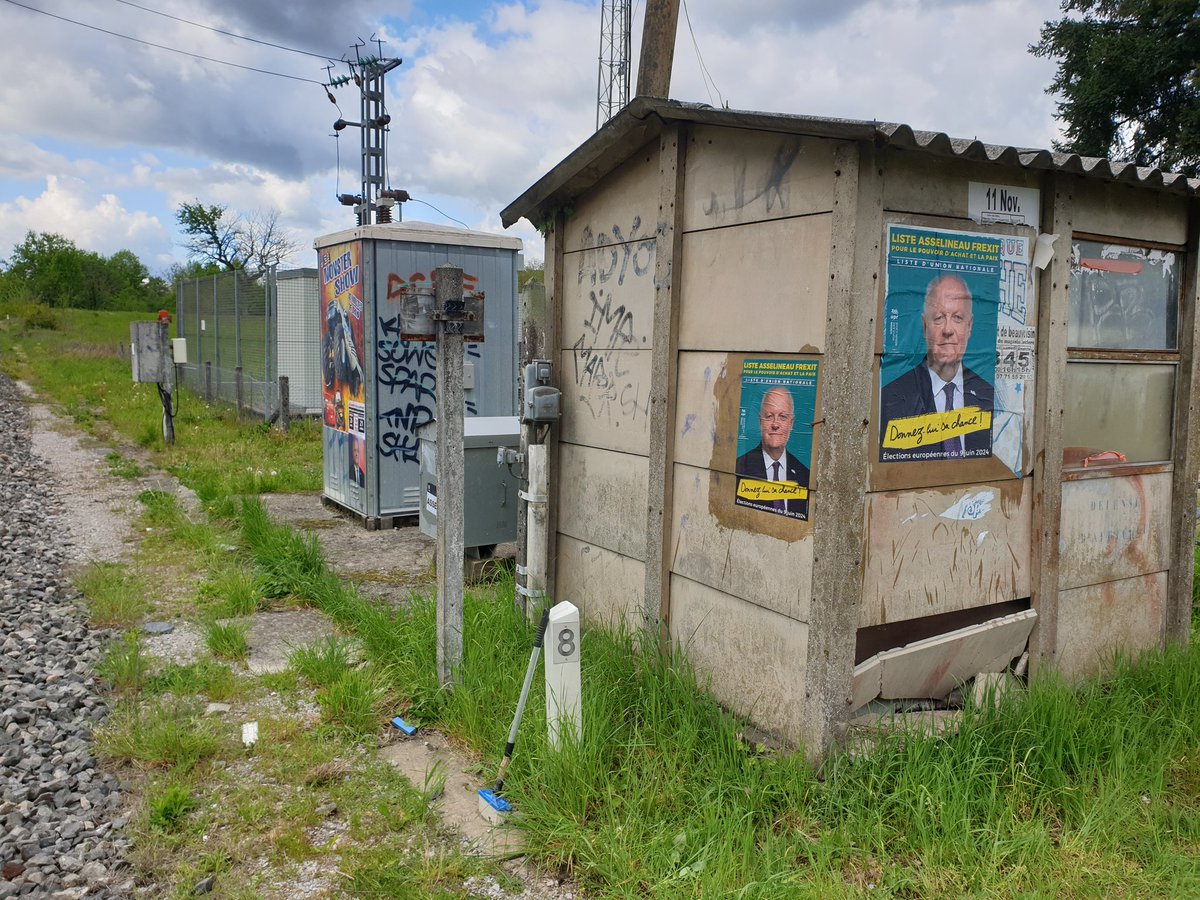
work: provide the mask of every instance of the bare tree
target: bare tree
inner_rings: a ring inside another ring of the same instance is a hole
[[[297,246],[289,230],[280,224],[278,210],[258,211],[248,217],[221,204],[206,205],[198,200],[180,205],[176,217],[185,236],[184,245],[191,257],[202,262],[216,264],[225,269],[244,269],[253,275],[261,274],[273,265],[280,265],[297,252]]]
[[[255,274],[262,273],[272,266],[279,266],[297,252],[298,248],[288,229],[279,224],[279,210],[272,209],[254,213],[246,222],[242,233],[241,250],[246,267]]]

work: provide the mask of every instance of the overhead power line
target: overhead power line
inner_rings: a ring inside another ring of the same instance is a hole
[[[314,84],[325,87],[324,82],[302,77],[218,59],[167,46],[65,17],[12,0],[4,0],[12,5],[62,21],[126,40],[204,61],[281,78]]]
[[[712,99],[712,91],[715,90],[721,106],[727,108],[727,104],[703,60],[690,17],[686,0],[681,0],[685,19],[697,57],[705,87],[709,94],[710,104]]]
[[[130,0],[115,0],[115,2],[166,18],[229,37],[290,52],[325,60],[338,60],[338,55],[321,54],[258,39],[189,20],[141,5]]]

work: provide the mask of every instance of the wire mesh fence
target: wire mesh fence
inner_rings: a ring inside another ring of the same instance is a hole
[[[237,406],[241,411],[271,420],[280,414],[280,375],[288,377],[290,415],[314,415],[320,413],[319,330],[319,301],[316,270],[306,269],[277,272],[273,269],[257,277],[238,270],[176,282],[177,336],[187,339],[187,362],[178,368],[180,382],[208,402],[218,401]]]

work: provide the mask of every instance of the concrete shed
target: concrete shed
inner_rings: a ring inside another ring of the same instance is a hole
[[[646,626],[684,647],[721,702],[817,758],[854,713],[874,699],[940,698],[977,673],[1008,669],[1028,650],[1030,668],[1080,678],[1101,669],[1117,648],[1134,652],[1189,638],[1197,477],[1195,379],[1197,182],[1110,161],[957,140],[900,125],[728,110],[640,97],[502,211],[506,226],[525,216],[546,233],[546,308],[523,325],[523,356],[553,359],[562,396],[562,423],[551,432],[550,593],[577,604],[590,621]]]

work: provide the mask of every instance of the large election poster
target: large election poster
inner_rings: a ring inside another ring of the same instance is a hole
[[[998,457],[1015,470],[1019,468],[1024,400],[1022,393],[1032,375],[1033,328],[1028,324],[1028,238],[902,225],[887,226],[887,256],[882,355],[880,370],[880,462],[941,461]]]
[[[737,483],[735,504],[793,518],[807,520],[818,368],[817,360],[749,359],[742,364],[736,469]]]
[[[364,309],[361,273],[361,246],[357,241],[323,248],[320,254],[321,310],[321,350],[323,385],[324,425],[345,436],[347,468],[351,481],[361,486],[365,480],[365,421],[363,349],[364,345]]]

